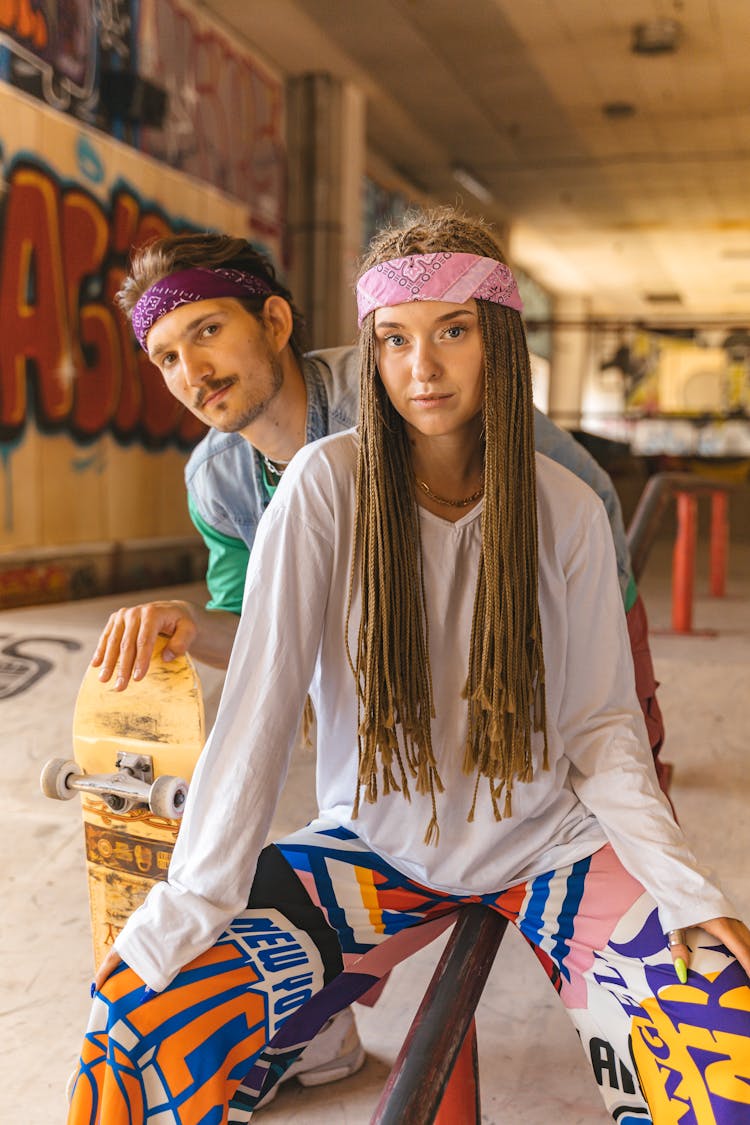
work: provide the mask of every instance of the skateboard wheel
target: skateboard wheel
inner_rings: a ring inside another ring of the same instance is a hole
[[[75,789],[69,786],[69,779],[74,776],[80,776],[81,771],[76,761],[56,758],[49,761],[44,765],[40,778],[40,785],[42,793],[48,798],[60,800],[69,800],[75,796]]]
[[[188,790],[188,785],[183,779],[166,775],[157,778],[151,787],[149,794],[149,805],[151,812],[155,815],[171,819],[180,819],[183,813]]]

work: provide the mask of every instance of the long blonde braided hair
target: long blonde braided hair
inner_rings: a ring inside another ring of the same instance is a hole
[[[469,727],[462,768],[477,777],[468,821],[474,818],[480,778],[487,778],[495,819],[512,815],[512,783],[533,779],[531,730],[545,730],[544,667],[538,601],[538,560],[532,390],[528,350],[520,313],[481,299],[477,304],[484,358],[484,396],[485,462],[481,552],[475,597],[466,688]],[[361,586],[361,616],[355,652],[348,655],[358,692],[358,783],[353,815],[359,812],[361,789],[367,802],[376,801],[380,774],[384,794],[399,788],[408,800],[410,778],[419,793],[431,796],[432,810],[424,841],[438,843],[436,793],[444,790],[432,746],[431,721],[434,713],[418,513],[409,447],[401,417],[391,405],[377,371],[373,312],[362,323],[360,338],[361,392],[354,546],[346,627],[347,648],[354,583]],[[382,232],[372,242],[358,274],[389,259],[437,251],[464,252],[504,260],[486,224],[447,208],[406,216],[401,227]],[[548,764],[545,731],[543,769]]]

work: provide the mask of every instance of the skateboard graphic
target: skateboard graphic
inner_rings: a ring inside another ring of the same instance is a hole
[[[40,783],[45,796],[64,801],[81,794],[94,956],[97,968],[130,914],[143,900],[154,882],[166,877],[192,773],[205,739],[204,709],[200,681],[192,661],[186,656],[164,663],[160,656],[167,638],[159,636],[147,675],[120,692],[99,680],[99,669],[89,666],[78,693],[73,720],[73,759],[54,758],[43,767]]]

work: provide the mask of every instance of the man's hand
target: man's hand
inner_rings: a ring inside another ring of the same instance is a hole
[[[174,600],[152,602],[121,609],[111,615],[99,639],[91,664],[101,668],[99,679],[107,683],[116,671],[115,689],[122,692],[131,680],[137,681],[146,676],[158,634],[163,634],[170,638],[161,655],[168,661],[189,651],[194,658],[217,669],[227,667],[239,620],[239,615],[221,610],[209,610],[190,602]]]
[[[115,689],[120,691],[126,688],[131,678],[135,681],[141,680],[147,673],[157,637],[161,633],[170,638],[163,651],[163,660],[168,661],[187,652],[194,643],[198,630],[195,611],[199,607],[193,607],[187,602],[174,600],[146,603],[128,608],[122,608],[111,614],[98,642],[92,661],[92,665],[102,667],[98,679],[107,683],[116,671]]]

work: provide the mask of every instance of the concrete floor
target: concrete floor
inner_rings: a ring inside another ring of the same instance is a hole
[[[70,754],[70,723],[78,685],[106,615],[122,599],[104,599],[0,612],[0,707],[6,776],[0,795],[3,850],[0,931],[3,977],[0,1011],[0,1120],[15,1125],[54,1125],[65,1120],[64,1085],[73,1065],[87,1015],[92,969],[80,818],[76,805],[46,801],[38,791],[37,775],[45,759]],[[699,854],[714,866],[746,920],[750,915],[747,717],[750,656],[750,546],[732,548],[729,596],[720,602],[705,597],[706,581],[698,578],[694,627],[718,630],[715,636],[672,637],[658,631],[669,624],[669,548],[656,548],[642,586],[653,627],[652,645],[668,734],[666,757],[675,764],[673,797],[682,822]],[[540,969],[514,932],[508,932],[478,1011],[483,1118],[487,1125],[603,1125],[607,1120],[575,1035]],[[365,1125],[435,964],[438,949],[435,945],[395,972],[376,1008],[357,1008],[357,1020],[369,1059],[359,1076],[333,1086],[306,1091],[293,1082],[283,1087],[273,1105],[257,1117],[268,1125]],[[274,831],[295,827],[311,808],[313,756],[300,750],[292,769]],[[202,668],[205,692],[215,704],[220,675]],[[175,589],[165,596],[201,596],[199,587]],[[26,674],[43,673],[25,686],[21,656],[30,659]]]

